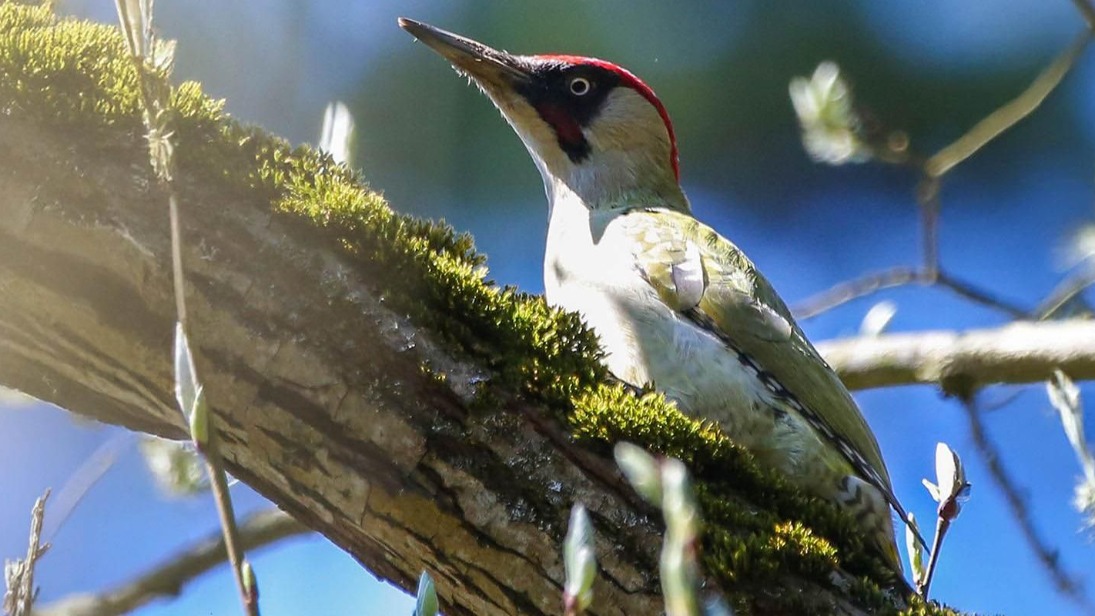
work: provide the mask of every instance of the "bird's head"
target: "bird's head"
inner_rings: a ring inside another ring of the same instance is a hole
[[[398,25],[448,60],[458,72],[467,76],[487,94],[522,139],[542,174],[550,202],[569,190],[591,208],[611,209],[655,205],[688,212],[688,203],[679,185],[678,153],[672,125],[666,110],[649,86],[625,69],[603,60],[567,55],[514,55],[423,23],[401,17]]]

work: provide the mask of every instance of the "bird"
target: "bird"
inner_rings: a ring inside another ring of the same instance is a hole
[[[606,60],[566,54],[516,55],[412,19],[399,18],[398,25],[440,55],[488,96],[523,142],[542,177],[550,209],[543,271],[547,303],[578,313],[598,336],[610,374],[636,388],[654,387],[686,413],[716,422],[729,437],[753,453],[761,463],[779,470],[801,489],[834,503],[851,514],[892,569],[901,574],[890,507],[906,522],[909,518],[894,493],[878,443],[848,390],[811,344],[774,288],[737,246],[694,217],[681,185],[677,141],[668,111],[650,87],[633,73]]]

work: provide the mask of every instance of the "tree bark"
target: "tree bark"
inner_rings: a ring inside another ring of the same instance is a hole
[[[305,226],[274,215],[268,202],[218,193],[183,177],[180,181],[192,343],[229,470],[295,516],[351,553],[375,574],[411,590],[422,569],[433,574],[448,614],[557,614],[563,578],[559,544],[571,504],[583,501],[595,519],[602,570],[593,614],[653,614],[661,608],[654,575],[659,532],[605,458],[575,448],[564,433],[527,404],[511,396],[504,413],[477,414],[468,408],[473,389],[491,376],[486,369],[451,355],[406,319],[389,311],[366,279]],[[138,135],[126,147],[74,144],[52,131],[5,117],[0,124],[0,383],[86,416],[169,437],[186,437],[184,422],[173,401],[171,351],[174,322],[165,198],[151,186]]]

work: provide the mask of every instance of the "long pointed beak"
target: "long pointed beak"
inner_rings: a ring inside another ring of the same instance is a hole
[[[459,71],[474,79],[483,87],[489,89],[507,87],[511,88],[520,82],[527,81],[530,76],[528,70],[518,58],[508,53],[490,47],[478,42],[415,20],[401,17],[397,21],[400,27],[444,57]]]

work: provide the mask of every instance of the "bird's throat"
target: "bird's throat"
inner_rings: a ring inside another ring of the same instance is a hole
[[[591,150],[590,145],[582,131],[580,124],[568,110],[554,103],[547,102],[535,107],[540,116],[554,131],[558,145],[568,157],[571,163],[579,164],[589,157]]]

